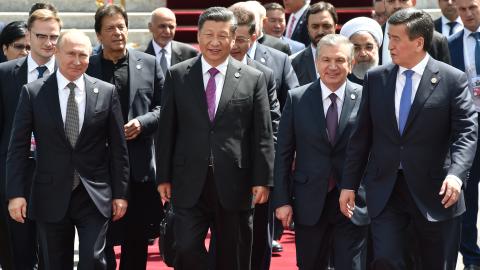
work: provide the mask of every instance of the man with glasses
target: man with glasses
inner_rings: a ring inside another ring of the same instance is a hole
[[[28,56],[0,64],[0,185],[0,201],[5,201],[5,194],[6,156],[14,117],[20,93],[20,90],[23,85],[53,73],[55,69],[55,63],[54,56],[56,43],[59,35],[62,23],[55,12],[45,9],[39,9],[32,13],[28,20],[27,25],[28,30],[26,34],[26,39],[30,44],[31,51]],[[15,269],[33,269],[37,262],[37,250],[35,224],[32,220],[25,219],[24,223],[18,223],[7,217],[6,210],[3,203],[0,208],[1,214],[0,219],[8,218],[8,223],[10,238],[10,247],[12,254]],[[31,154],[27,164],[26,172],[31,174],[27,177],[31,179],[34,166],[34,155],[35,145],[33,136],[32,135]],[[25,196],[28,200],[30,188],[30,182],[25,185]],[[7,233],[2,231],[0,234]]]

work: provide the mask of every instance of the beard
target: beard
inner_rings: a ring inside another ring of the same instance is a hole
[[[378,58],[373,58],[372,60],[367,62],[365,61],[359,62],[354,65],[352,69],[352,73],[358,78],[362,80],[367,72],[369,70],[374,67],[378,66],[378,62],[379,62]]]

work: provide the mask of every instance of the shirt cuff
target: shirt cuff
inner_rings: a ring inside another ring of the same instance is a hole
[[[455,175],[450,174],[448,175],[447,176],[447,177],[451,177],[452,178],[456,181],[457,181],[461,188],[463,184],[463,182],[460,178]]]

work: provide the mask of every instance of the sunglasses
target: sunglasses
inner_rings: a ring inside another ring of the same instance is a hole
[[[30,45],[19,44],[17,43],[13,43],[11,46],[17,50],[25,50],[30,51],[31,47],[30,49]]]

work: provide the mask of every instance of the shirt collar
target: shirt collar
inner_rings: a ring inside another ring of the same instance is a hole
[[[414,73],[419,74],[421,77],[427,65],[430,58],[429,54],[427,53],[426,55],[417,65],[410,69],[414,71]],[[407,68],[399,66],[399,73],[402,74]]]
[[[251,59],[255,59],[255,55],[257,46],[257,43],[259,42],[255,41],[250,48],[247,53],[248,55]]]
[[[216,67],[215,67],[224,77],[226,74],[228,63],[229,57],[227,57],[227,59],[222,63]],[[208,74],[208,71],[213,67],[204,59],[203,55],[201,58],[202,68],[202,74]]]
[[[321,87],[322,95],[323,100],[328,99],[329,99],[329,95],[332,93],[335,93],[340,101],[343,101],[345,93],[346,84],[346,80],[336,91],[333,91],[326,86],[322,81],[320,78],[320,83]]]
[[[66,86],[72,81],[70,81],[63,76],[59,70],[58,69],[56,73],[57,77],[57,84],[59,89],[62,90],[66,88]],[[83,92],[85,90],[85,86],[84,75],[81,75],[79,78],[74,81],[73,82],[80,91],[81,92]]]
[[[305,10],[309,7],[309,5],[307,2],[303,7],[296,12],[291,14],[294,16],[295,16],[297,22],[303,14]]]
[[[32,57],[30,53],[27,57],[27,61],[28,73],[32,72],[33,71],[39,66],[33,58]],[[50,60],[42,66],[46,66],[49,71],[49,74],[53,74],[55,67],[55,58],[53,55]]]
[[[473,34],[473,32],[466,28],[464,28],[464,37],[469,37],[472,32]],[[480,25],[479,28],[477,28],[476,32],[480,32]]]
[[[442,25],[447,25],[448,21],[449,22],[451,21],[443,15],[442,14],[441,19]],[[461,25],[463,25],[463,21],[462,23],[460,16],[459,16],[454,20]]]
[[[246,53],[245,55],[241,62],[246,65],[247,65],[247,57],[248,57]]]
[[[156,55],[160,55],[162,47],[153,40],[152,41],[153,47],[156,54]],[[171,54],[172,46],[172,41],[168,42],[166,46],[162,48],[166,50],[166,54]]]

